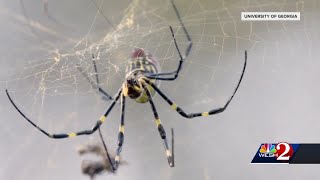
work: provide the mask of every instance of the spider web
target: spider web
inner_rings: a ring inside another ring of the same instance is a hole
[[[124,80],[126,64],[133,49],[138,47],[143,48],[159,59],[163,73],[176,69],[179,59],[168,25],[172,25],[180,50],[184,52],[188,42],[177,19],[169,1],[147,1],[137,0],[119,3],[108,1],[94,1],[48,2],[48,13],[46,16],[41,10],[44,3],[40,1],[37,3],[25,0],[17,6],[24,9],[18,9],[2,8],[2,13],[12,21],[10,27],[16,28],[18,35],[11,41],[18,42],[17,38],[23,38],[23,43],[14,49],[12,55],[7,55],[3,58],[14,60],[2,62],[8,69],[2,74],[4,78],[0,82],[9,92],[22,111],[39,125],[50,132],[71,132],[77,130],[90,128],[105,110],[109,102],[89,83],[87,78],[94,82],[96,75],[92,61],[92,55],[94,55],[100,81],[98,85],[111,95],[115,94]],[[304,13],[307,6],[308,11],[317,0],[303,1],[250,1],[246,0],[236,1],[221,0],[223,1],[194,0],[187,3],[183,1],[177,0],[176,5],[194,44],[190,55],[186,60],[178,79],[172,82],[161,82],[160,88],[174,101],[189,112],[207,111],[224,105],[231,94],[239,79],[244,62],[244,51],[248,49],[248,63],[266,68],[277,69],[277,65],[281,64],[278,58],[266,61],[265,54],[274,53],[276,48],[268,48],[272,46],[280,46],[277,39],[273,38],[270,34],[276,34],[286,38],[293,39],[302,31],[308,38],[314,22],[302,21],[293,23],[287,22],[240,22],[240,11],[298,11]],[[144,119],[150,121],[152,117],[148,104],[142,107],[127,101],[128,121],[128,132],[134,132],[135,126],[146,126]],[[29,143],[23,143],[19,148],[28,149],[34,142],[33,138],[40,133],[33,131],[31,127],[21,123],[22,117],[17,116],[19,120],[13,119],[11,130],[4,128],[6,132],[16,131],[15,124],[20,124],[22,140]],[[165,115],[169,113],[174,113],[160,97],[156,96],[157,106],[164,119],[181,118],[177,115]],[[107,134],[116,137],[118,120],[108,121]],[[56,167],[60,162],[49,157],[45,167]],[[55,146],[54,151],[51,155],[55,158],[61,151],[61,147],[67,143],[61,143]],[[262,51],[264,55],[259,59],[250,59],[251,54]],[[119,108],[115,107],[109,120],[118,118]],[[236,95],[234,102],[238,104],[241,99],[241,90]],[[31,175],[25,169],[20,178]],[[10,105],[6,105],[10,113],[15,113]],[[175,122],[166,122],[168,127],[173,126]],[[133,142],[125,146],[131,148],[135,146]],[[155,133],[154,138],[158,138],[154,131],[145,130],[149,133]],[[87,140],[80,138],[74,144]],[[129,119],[133,119],[134,123],[130,124]],[[50,165],[51,160],[57,164]],[[47,142],[43,138],[40,142]],[[30,166],[35,166],[35,162]]]
[[[102,11],[107,11],[108,2],[94,2],[101,9],[92,13],[91,21],[86,28],[83,35],[76,39],[58,29],[59,25],[67,32],[74,30],[68,22],[56,22],[50,25],[50,20],[46,22],[40,22],[34,17],[27,15],[26,29],[39,43],[29,51],[36,51],[41,48],[41,58],[28,58],[12,71],[18,71],[4,81],[5,85],[14,96],[15,100],[22,106],[29,106],[31,110],[24,110],[31,113],[43,112],[50,103],[49,99],[55,97],[69,98],[79,96],[100,96],[87,80],[86,75],[90,80],[95,81],[95,73],[92,61],[92,54],[96,59],[99,78],[101,82],[100,86],[112,95],[121,85],[124,79],[124,70],[130,54],[134,48],[142,47],[155,56],[160,62],[163,72],[171,71],[175,69],[179,60],[169,29],[169,24],[173,27],[180,49],[185,50],[187,41],[173,10],[169,3],[134,1],[121,12],[110,17],[121,17],[118,21],[108,22],[108,16]],[[178,82],[163,83],[163,89],[169,88],[175,99],[183,99],[182,104],[189,104],[206,103],[212,100],[223,103],[232,91],[232,88],[236,83],[244,61],[244,48],[240,48],[240,41],[249,41],[249,35],[237,31],[237,25],[234,15],[230,14],[229,9],[218,10],[222,7],[215,7],[209,2],[195,1],[187,5],[177,2],[187,29],[191,35],[194,44],[191,56],[186,60]],[[188,88],[190,94],[198,94],[184,99],[185,94],[177,92]],[[56,36],[54,41],[44,39],[52,34]],[[33,3],[27,1],[23,3],[26,9]],[[227,97],[220,100],[216,98],[222,95]],[[222,78],[225,83],[214,82]],[[215,91],[221,86],[226,90]],[[57,29],[49,29],[49,25]],[[92,2],[91,9],[95,8]],[[52,13],[52,17],[57,15]],[[61,39],[65,43],[60,43]]]

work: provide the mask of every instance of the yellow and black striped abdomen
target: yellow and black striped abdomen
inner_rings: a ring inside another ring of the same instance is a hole
[[[158,73],[158,69],[155,64],[151,60],[146,57],[136,57],[138,58],[131,59],[128,64],[127,71],[127,73],[134,71],[140,71],[142,73],[149,73],[154,74]]]

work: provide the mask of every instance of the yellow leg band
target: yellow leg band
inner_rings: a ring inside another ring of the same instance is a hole
[[[171,107],[173,110],[177,110],[177,105],[173,103],[171,106]]]
[[[204,112],[203,111],[202,116],[209,116],[209,113],[208,112]]]
[[[119,131],[123,133],[124,133],[124,126],[122,124],[119,128]]]
[[[115,157],[115,161],[118,161],[119,163],[120,157],[118,155]]]
[[[159,118],[157,119],[156,120],[156,124],[158,127],[161,123],[161,122]]]
[[[106,119],[106,115],[105,117],[104,115],[100,117],[100,122],[103,123]]]
[[[74,137],[78,134],[74,133],[69,133],[68,136],[70,137]]]

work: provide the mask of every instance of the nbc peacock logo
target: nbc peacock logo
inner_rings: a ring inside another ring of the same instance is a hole
[[[277,153],[277,151],[274,144],[262,144],[259,151],[259,156],[262,157],[277,157],[276,151]]]

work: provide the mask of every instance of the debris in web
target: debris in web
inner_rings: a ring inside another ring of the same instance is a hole
[[[82,160],[81,167],[82,173],[89,176],[92,180],[93,180],[95,176],[101,174],[105,172],[110,173],[114,173],[110,164],[107,158],[108,158],[106,153],[103,147],[100,143],[88,143],[84,145],[77,149],[80,156],[85,156],[83,155],[89,154],[98,156],[101,160],[90,160],[86,159]],[[113,152],[109,152],[111,159],[115,159],[115,153]],[[121,159],[120,164],[121,165],[125,165],[129,164],[126,161]]]

